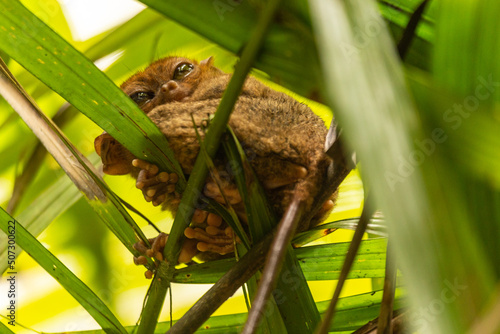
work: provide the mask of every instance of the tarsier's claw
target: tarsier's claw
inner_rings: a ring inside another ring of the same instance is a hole
[[[154,187],[151,187],[146,191],[146,195],[150,197],[152,197],[156,194],[157,188],[156,190],[157,186]]]
[[[152,279],[153,275],[153,272],[151,270],[147,270],[145,273],[145,277],[148,279]]]
[[[192,218],[192,222],[200,224],[206,221],[204,220],[207,219],[208,212],[198,209],[196,209],[194,213]]]
[[[158,196],[156,200],[153,203],[154,206],[158,206],[159,205],[165,201],[166,197],[165,195],[162,195]]]
[[[169,181],[170,181],[169,183],[175,184],[178,180],[179,178],[177,174],[173,173],[169,174]]]
[[[196,246],[198,241],[190,239],[186,239],[181,249],[181,251],[178,258],[178,262],[181,263],[187,263],[191,261],[199,252]]]
[[[231,227],[227,227],[224,231],[224,234],[229,237],[232,238],[234,234],[234,233]],[[240,242],[240,240],[237,236],[236,241],[239,242]]]
[[[334,202],[331,200],[326,200],[322,207],[323,212],[324,211],[330,211],[334,206]]]
[[[155,178],[160,182],[168,182],[170,177],[169,178],[169,174],[166,172],[162,172]],[[173,173],[172,173],[172,175],[177,175]],[[177,181],[172,182],[174,183]]]
[[[137,265],[145,265],[147,264],[147,260],[146,257],[141,255],[142,256],[134,257],[134,264]]]
[[[208,234],[214,236],[221,234],[225,234],[224,231],[225,230],[221,230],[214,226],[207,226],[205,230],[207,233]]]
[[[218,227],[222,224],[222,217],[212,213],[209,213],[207,219],[207,223],[209,226]]]
[[[316,214],[315,217],[317,217],[320,219],[324,218],[324,216],[328,214],[333,208],[334,207],[334,203],[333,200],[329,199],[330,200],[325,201],[320,209]]]
[[[166,192],[170,194],[171,193],[175,192],[175,184],[169,184],[168,186],[167,184]]]

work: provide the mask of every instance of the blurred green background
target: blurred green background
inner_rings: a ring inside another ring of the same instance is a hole
[[[216,66],[231,73],[237,57],[174,22],[148,9],[141,13],[144,7],[133,1],[116,1],[60,2],[49,0],[42,3],[38,1],[21,1],[25,6],[73,45],[93,60],[118,85],[135,72],[157,58],[172,55],[180,55],[200,60],[214,55]],[[133,265],[131,255],[102,223],[100,219],[76,190],[70,193],[75,203],[57,217],[38,239],[113,309],[123,325],[134,325],[138,319],[150,281],[144,279],[144,268]],[[22,253],[17,260],[18,278],[17,321],[22,325],[38,331],[69,331],[100,328],[80,305],[26,253]],[[2,98],[0,104],[1,161],[0,166],[0,202],[5,209],[11,196],[15,178],[33,150],[37,138]],[[154,222],[164,231],[169,231],[173,220],[169,212],[164,212],[144,201],[132,178],[104,176],[110,188]],[[50,155],[45,155],[40,169],[22,197],[15,214],[37,206],[39,196],[58,180],[66,178],[63,171]],[[53,116],[63,104],[64,100],[11,60],[8,67],[48,116]],[[363,197],[362,184],[356,171],[344,182],[336,208],[327,221],[337,220],[359,216]],[[82,114],[76,114],[63,128],[64,132],[84,155],[95,157],[93,141],[103,130]],[[173,315],[176,320],[208,289],[209,285],[189,285],[173,284]],[[277,90],[283,90],[309,105],[329,124],[332,117],[331,111],[324,106],[293,93],[269,81],[263,72],[258,71],[254,74]],[[334,285],[329,281],[311,281],[310,286],[316,300],[326,300],[332,296]],[[247,312],[241,291],[225,303],[215,314]],[[371,291],[372,279],[358,279],[347,284],[343,296]],[[136,15],[136,24],[142,24],[144,29],[120,40],[114,31]],[[348,241],[352,238],[352,231],[339,230],[317,243]],[[154,237],[157,233],[140,218],[131,213],[148,237]],[[166,302],[160,320],[169,320],[170,307]],[[32,332],[17,326],[14,332],[25,333]],[[1,299],[0,308],[5,309],[7,300]],[[0,290],[4,291],[5,282],[1,282]],[[53,215],[60,208],[53,208]]]

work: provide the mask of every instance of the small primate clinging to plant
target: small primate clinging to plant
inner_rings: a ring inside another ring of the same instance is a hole
[[[244,85],[228,124],[244,148],[253,169],[277,215],[281,216],[294,196],[298,196],[305,202],[305,212],[310,212],[321,187],[331,161],[324,153],[324,144],[327,130],[322,120],[308,107],[285,94],[271,89],[250,76]],[[203,138],[207,122],[216,110],[231,76],[214,66],[212,57],[199,62],[180,57],[168,57],[156,61],[144,70],[135,74],[121,85],[122,90],[137,104],[158,127],[167,139],[186,176],[191,173],[200,148],[197,133]],[[159,171],[156,166],[135,157],[106,132],[95,139],[96,150],[101,157],[105,173],[112,175],[130,174],[137,179],[136,186],[141,189],[146,200],[175,212],[181,195],[175,192],[175,183],[178,179],[177,175]],[[226,254],[234,251],[232,231],[220,217],[206,211],[196,210],[191,226],[185,230],[186,239],[178,262],[189,262],[195,255]],[[244,205],[228,166],[228,160],[221,148],[214,162],[217,170],[218,180],[211,176],[207,177],[203,194],[225,205],[228,200],[242,221],[247,222]],[[317,224],[333,208],[337,193],[332,193],[310,220],[301,222],[297,231],[302,231]],[[161,259],[162,248],[165,244],[166,235],[161,234],[154,246],[147,254]],[[145,251],[144,245],[138,244],[139,250]],[[219,187],[222,183],[223,197]]]

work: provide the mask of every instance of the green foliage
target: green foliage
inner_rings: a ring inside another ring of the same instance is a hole
[[[126,333],[125,329],[121,325],[113,314],[101,300],[77,277],[39,242],[23,228],[23,226],[15,221],[11,216],[2,209],[0,209],[0,228],[6,235],[14,235],[17,245],[27,252],[49,273],[90,313],[103,329],[110,333]]]
[[[498,60],[500,45],[497,35],[498,0],[429,2],[405,60],[400,61],[395,47],[420,0],[354,1],[295,0],[283,2],[268,30],[258,22],[268,2],[258,0],[237,2],[193,0],[188,6],[178,1],[142,0],[149,7],[123,24],[84,42],[72,41],[65,18],[55,1],[24,3],[34,14],[17,1],[0,0],[0,51],[14,75],[46,114],[52,117],[66,100],[77,110],[75,119],[64,127],[64,132],[76,148],[87,156],[93,151],[92,139],[104,129],[134,153],[172,172],[181,170],[161,133],[115,85],[154,59],[172,53],[201,59],[215,54],[216,65],[229,72],[247,45],[253,43],[252,31],[258,28],[264,37],[261,51],[241,60],[247,68],[234,76],[241,81],[252,63],[257,77],[276,82],[294,92],[329,105],[343,129],[346,145],[357,153],[364,186],[373,195],[375,207],[383,212],[385,219],[373,219],[368,232],[391,237],[409,298],[404,305],[409,307],[408,323],[419,333],[466,333],[471,328],[481,328],[491,316],[490,304],[498,304],[497,295],[491,293],[499,281],[500,196],[499,113],[500,66]],[[17,244],[61,284],[107,333],[137,330],[152,332],[170,282],[186,284],[215,282],[236,263],[232,258],[180,268],[162,264],[148,296],[147,317],[154,319],[149,328],[135,326],[135,320],[119,315],[118,294],[134,281],[145,282],[124,258],[131,256],[135,225],[114,198],[114,205],[97,207],[113,233],[86,228],[91,211],[52,160],[46,158],[24,193],[18,210],[9,213],[0,210],[0,226],[5,233],[10,217],[17,218]],[[295,249],[287,266],[295,266],[310,284],[302,280],[299,287],[308,295],[315,280],[337,280],[348,245],[322,237],[337,228],[353,228],[360,212],[348,203],[362,201],[362,190],[348,178],[329,224],[296,236],[294,244],[303,245],[314,240],[317,244]],[[1,205],[5,207],[13,178],[22,171],[36,139],[3,99],[0,103]],[[341,298],[331,332],[351,332],[378,316],[382,291]],[[349,278],[361,285],[362,279],[384,277],[386,239],[374,238],[363,241]],[[243,325],[247,315],[240,309],[237,314],[212,316],[204,325],[205,333],[236,333]],[[330,292],[314,295],[315,303],[279,310],[289,333],[296,327],[287,318],[299,319],[306,312],[324,312]],[[123,197],[164,225],[165,215],[148,207],[133,191],[130,183],[108,179]],[[94,253],[90,264],[81,272],[62,250],[83,239],[93,239],[93,246],[81,245],[72,254]],[[252,218],[269,217],[257,188],[251,188],[245,203],[252,203]],[[179,240],[196,198],[192,193],[186,210],[174,224],[174,240]],[[113,55],[118,59],[102,73],[92,62]],[[3,233],[0,268],[5,269],[8,252]],[[163,314],[154,332],[165,332],[170,326]],[[172,241],[166,252],[173,259],[180,246]],[[402,290],[396,290],[396,308],[403,307]],[[28,258],[24,253],[16,260],[22,271]],[[138,316],[143,302],[144,292],[135,301]],[[225,120],[213,120],[221,133],[225,130]],[[209,143],[208,154],[216,152],[218,139]],[[499,331],[497,323],[487,326],[491,334]],[[126,274],[116,277],[116,267],[123,267]],[[39,308],[31,314],[51,317]],[[175,310],[174,319],[180,318],[185,310]],[[267,329],[280,324],[269,318]],[[111,297],[93,291],[114,291]],[[59,253],[46,250],[60,244]],[[197,187],[202,184],[205,176],[199,174]],[[245,167],[245,157],[240,155],[238,160]],[[185,189],[186,183],[181,179],[179,190]],[[288,298],[296,292],[283,290]],[[1,323],[2,331],[13,328]],[[231,153],[237,156],[236,142]],[[152,230],[143,225],[146,235]]]

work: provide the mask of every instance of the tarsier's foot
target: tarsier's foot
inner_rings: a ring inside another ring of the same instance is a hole
[[[173,173],[162,172],[158,174],[159,170],[157,166],[148,162],[138,159],[133,159],[132,165],[141,169],[139,172],[136,182],[136,187],[142,190],[145,200],[152,203],[154,206],[158,206],[166,200],[168,194],[173,194],[177,197],[179,197],[175,192],[175,185],[178,180],[177,174]]]

